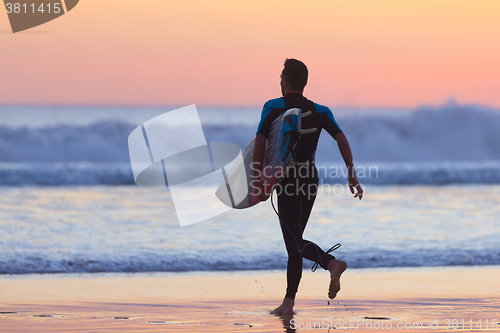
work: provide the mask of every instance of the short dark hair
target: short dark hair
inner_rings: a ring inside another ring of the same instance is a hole
[[[295,90],[303,90],[307,83],[308,77],[308,70],[305,64],[299,60],[293,59],[287,59],[284,63],[284,68],[282,72],[282,76],[287,80],[291,88]]]

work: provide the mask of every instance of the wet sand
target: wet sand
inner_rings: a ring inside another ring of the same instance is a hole
[[[392,331],[396,330],[443,331],[455,330],[463,332],[500,330],[492,322],[493,318],[500,322],[500,266],[495,266],[471,267],[401,268],[389,269],[347,269],[342,278],[342,289],[335,300],[328,302],[327,293],[329,278],[328,272],[304,272],[296,303],[297,314],[291,318],[279,318],[268,313],[280,303],[285,290],[285,271],[257,271],[214,273],[193,273],[109,274],[0,276],[0,332],[145,332],[302,332],[314,329],[356,329],[360,331]]]

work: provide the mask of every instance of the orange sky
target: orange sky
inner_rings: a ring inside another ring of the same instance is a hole
[[[304,95],[328,106],[373,107],[411,107],[421,104],[439,104],[454,96],[459,103],[471,102],[500,107],[500,0],[401,0],[247,1],[186,0],[180,1],[82,0],[71,12],[51,22],[24,32],[11,34],[6,12],[0,14],[0,104],[141,105],[181,105],[260,106],[268,99],[280,96],[279,77],[283,62],[288,56],[304,60],[311,75]]]

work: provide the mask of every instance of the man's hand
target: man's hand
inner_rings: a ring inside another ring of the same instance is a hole
[[[260,201],[267,201],[270,196],[269,194],[265,194],[263,190],[262,190],[261,194],[259,196]]]
[[[348,183],[351,193],[354,194],[354,198],[358,198],[357,197],[361,200],[363,196],[364,192],[361,186],[361,185],[355,176],[349,176],[348,181]],[[356,193],[355,191],[356,188]]]
[[[363,196],[363,190],[356,177],[353,161],[352,154],[349,143],[346,137],[343,132],[339,132],[334,138],[337,142],[339,149],[344,160],[349,174],[348,179],[348,183],[351,193],[354,194],[354,198],[358,198],[361,200]]]
[[[269,197],[271,195],[266,195],[263,188],[262,183],[258,180],[254,180],[252,184],[252,203],[255,204],[262,201],[266,201]]]
[[[265,201],[268,199],[269,195],[264,194],[264,191],[260,180],[262,164],[264,159],[265,150],[266,144],[266,136],[260,133],[256,135],[251,167],[253,180],[252,183],[252,204],[255,204],[261,201]]]

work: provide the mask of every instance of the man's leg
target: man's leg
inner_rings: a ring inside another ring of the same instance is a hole
[[[332,255],[325,253],[321,248],[311,241],[305,240],[302,237],[315,201],[315,195],[288,195],[282,192],[278,197],[278,210],[280,217],[280,224],[284,240],[288,255],[287,270],[287,289],[283,304],[272,312],[276,314],[293,314],[293,309],[294,301],[302,275],[303,257],[312,261],[316,262],[323,268],[330,271],[331,275],[331,280],[329,294],[330,298],[334,298],[340,287],[340,276],[345,269],[340,265],[345,263],[335,259]],[[285,185],[284,181],[281,186]]]
[[[304,232],[315,201],[315,195],[309,195],[309,197],[303,197],[302,205],[303,209],[302,210],[301,233],[300,232],[302,243],[301,248],[302,252],[301,253],[303,257],[309,260],[316,262],[323,268],[327,270],[328,264],[330,260],[334,260],[336,258],[331,255],[324,252],[319,246],[312,242],[307,240],[302,239],[302,236]]]
[[[278,198],[278,209],[280,216],[280,224],[282,231],[283,237],[288,255],[287,270],[287,291],[285,297],[294,300],[302,274],[303,260],[300,251],[302,244],[302,228],[301,224],[302,216],[302,202],[301,197],[293,195],[292,196],[280,195]]]
[[[289,314],[293,313],[293,309],[294,301],[302,275],[303,261],[303,257],[313,261],[317,261],[323,268],[327,269],[327,262],[334,257],[326,253],[315,244],[309,241],[303,240],[302,236],[314,203],[315,197],[298,195],[288,195],[282,192],[278,197],[278,209],[280,217],[280,224],[284,240],[288,255],[287,270],[287,288],[285,298],[282,305],[273,311],[273,313],[284,314]]]
[[[294,195],[288,195],[281,193],[278,197],[278,210],[280,217],[280,224],[284,240],[288,255],[287,270],[287,288],[285,297],[282,304],[272,312],[273,314],[284,315],[289,315],[293,314],[293,308],[295,296],[302,274],[302,267],[303,261],[301,253],[299,251],[302,230],[301,223],[302,210],[301,197]]]
[[[293,300],[298,289],[302,274],[302,257],[315,262],[324,269],[330,271],[331,279],[328,295],[331,299],[335,298],[340,288],[340,276],[346,270],[347,266],[345,262],[338,260],[333,256],[324,252],[321,248],[314,243],[303,239],[303,234],[313,207],[317,191],[314,193],[309,193],[305,196],[301,195],[287,195],[284,193],[278,196],[278,208],[280,216],[280,223],[288,255],[287,274],[287,292],[285,298]],[[306,181],[309,183],[317,183],[317,179],[313,179]]]
[[[314,249],[316,256],[313,260],[313,253],[304,249],[302,255],[309,260],[315,261],[324,269],[330,272],[331,279],[329,287],[328,295],[330,299],[335,298],[340,289],[340,278],[342,274],[347,268],[347,264],[343,261],[338,260],[333,256],[324,252],[320,247],[310,241],[304,240],[304,244],[309,244],[306,248]],[[308,221],[315,199],[315,195],[313,196],[308,196],[308,200],[304,201],[302,217],[302,229],[301,234],[302,236]],[[317,180],[311,180],[316,182],[317,187]],[[317,193],[316,189],[315,193]]]

